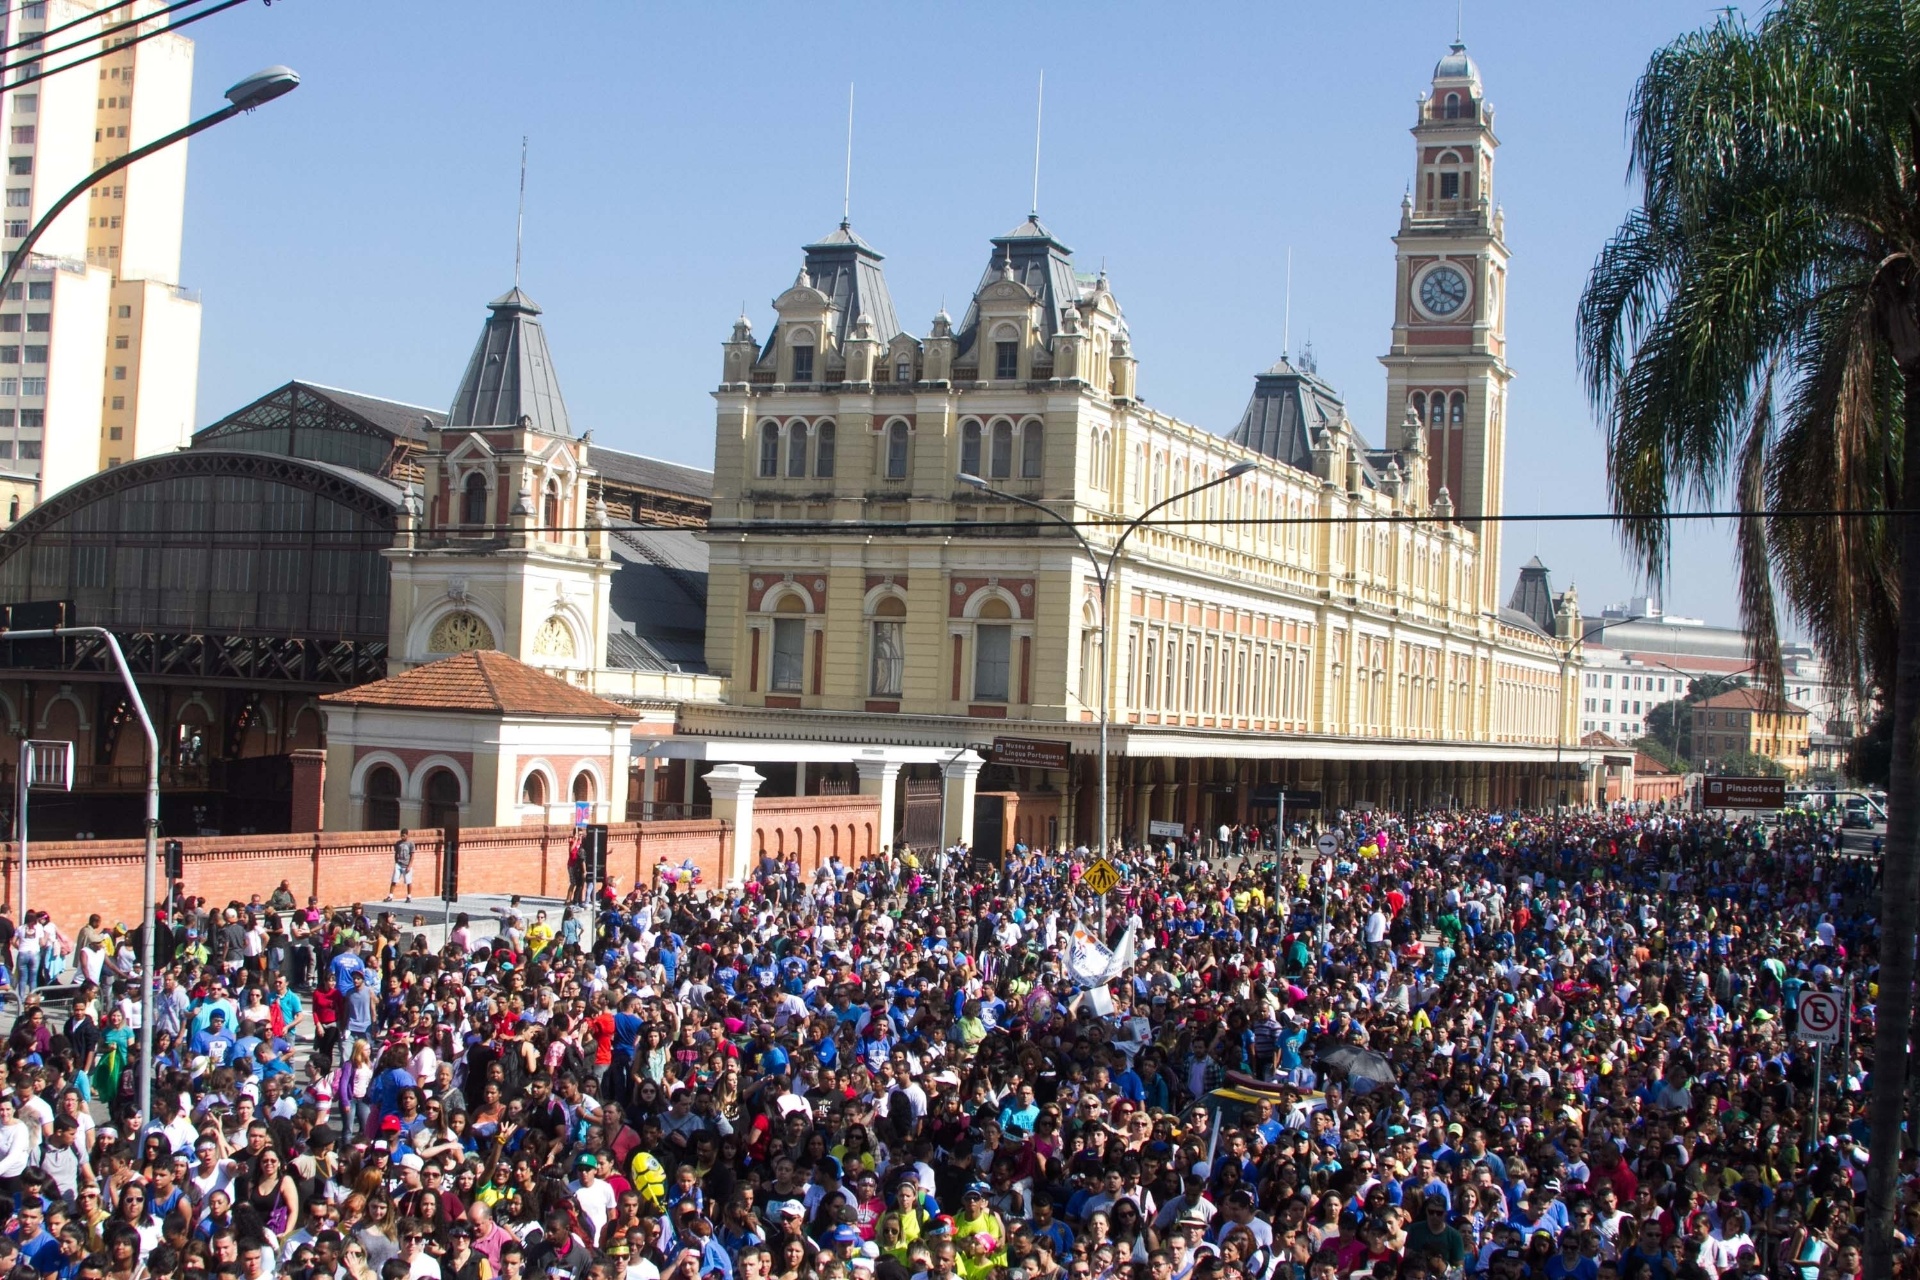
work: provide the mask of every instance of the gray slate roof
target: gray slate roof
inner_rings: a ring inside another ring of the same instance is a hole
[[[861,316],[869,320],[875,340],[884,345],[902,332],[881,266],[884,257],[844,222],[822,239],[804,246],[804,282],[828,296],[830,306],[828,324],[834,336],[836,349],[843,350]],[[762,348],[758,361],[771,362],[779,346],[780,326],[776,323]]]
[[[711,498],[713,490],[713,475],[711,471],[611,449],[594,444],[588,446],[589,465],[605,479],[638,487]]]
[[[536,318],[542,311],[518,286],[489,304],[489,316],[449,410],[448,425],[455,427],[515,426],[523,416],[529,418],[534,428],[552,435],[572,436],[570,423],[542,326]]]
[[[1311,447],[1314,435],[1322,429],[1330,430],[1346,415],[1340,395],[1313,373],[1284,358],[1256,377],[1254,392],[1238,426],[1228,439],[1301,471],[1312,471]]]
[[[708,547],[687,530],[641,530],[628,523],[615,521],[612,542],[619,568],[611,582],[610,608],[615,622],[609,638],[609,664],[614,667],[659,671],[705,672],[705,637]]]
[[[1522,616],[1545,635],[1554,634],[1555,606],[1548,567],[1535,555],[1522,567],[1506,609]]]
[[[1040,340],[1047,345],[1063,326],[1065,311],[1082,301],[1085,291],[1073,268],[1070,249],[1058,240],[1032,215],[1009,232],[992,240],[993,254],[975,291],[976,295],[1000,278],[1002,270],[1010,265],[1013,277],[1037,295],[1040,312]],[[979,317],[977,301],[970,304],[957,335],[957,352],[963,355],[973,349],[978,339]]]

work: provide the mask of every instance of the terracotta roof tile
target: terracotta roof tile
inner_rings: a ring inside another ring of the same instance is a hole
[[[1807,715],[1807,710],[1795,704],[1771,697],[1755,687],[1738,687],[1723,692],[1698,704],[1699,707],[1711,709],[1732,709],[1756,711],[1782,711],[1791,715]]]
[[[636,718],[630,710],[596,696],[497,651],[472,651],[425,664],[390,678],[321,697],[323,703],[574,718]]]

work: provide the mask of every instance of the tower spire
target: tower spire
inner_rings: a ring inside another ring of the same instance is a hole
[[[843,197],[843,214],[841,225],[843,229],[850,227],[851,168],[853,156],[854,83],[850,81],[848,99],[845,171],[845,187]]]
[[[1044,69],[1040,69],[1036,99],[1036,124],[1032,200],[1030,212],[1032,217],[1037,220],[1038,195],[1040,180],[1041,146],[1044,98]]]
[[[514,279],[514,289],[520,288],[522,257],[528,140],[527,136],[523,134],[520,168],[518,205],[516,219],[516,233]]]

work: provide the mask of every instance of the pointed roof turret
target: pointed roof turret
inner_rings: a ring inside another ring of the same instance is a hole
[[[1305,359],[1298,364],[1285,356],[1256,378],[1255,389],[1241,420],[1228,439],[1307,473],[1313,471],[1312,448],[1317,437],[1345,420],[1344,404],[1337,392],[1315,374]]]
[[[852,229],[846,220],[820,240],[804,246],[806,272],[813,287],[828,297],[833,314],[831,320],[839,345],[847,342],[860,318],[870,321],[875,339],[885,344],[901,331],[881,265],[884,257]]]
[[[542,309],[517,286],[488,305],[490,313],[449,410],[448,427],[516,426],[525,418],[536,431],[556,436],[571,437],[570,422],[539,316]]]
[[[1040,340],[1048,344],[1064,327],[1064,313],[1090,295],[1094,283],[1076,276],[1071,259],[1072,250],[1062,243],[1033,214],[1007,233],[992,240],[993,252],[975,295],[997,281],[1010,277],[1035,294],[1040,312]],[[970,304],[958,335],[961,354],[971,349],[977,338],[979,310],[977,301]]]

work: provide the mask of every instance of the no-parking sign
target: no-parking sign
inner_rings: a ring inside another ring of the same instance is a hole
[[[1799,1039],[1825,1045],[1837,1044],[1841,1036],[1842,1010],[1841,997],[1835,993],[1809,990],[1800,995],[1797,1007],[1798,1021],[1796,1034]]]

